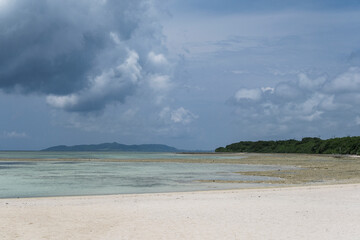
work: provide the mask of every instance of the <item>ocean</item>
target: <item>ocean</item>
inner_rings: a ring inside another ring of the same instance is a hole
[[[46,197],[59,196],[126,194],[195,191],[225,189],[244,188],[266,186],[266,184],[256,183],[224,183],[212,182],[213,180],[234,181],[249,181],[276,180],[272,178],[255,176],[246,176],[236,173],[242,171],[255,171],[279,169],[279,166],[232,164],[206,163],[158,162],[131,162],[135,159],[220,159],[238,158],[242,156],[187,154],[165,153],[134,153],[112,152],[0,152],[0,198]],[[117,159],[126,160],[126,162],[103,161],[110,159]],[[76,161],[78,159],[83,161]]]

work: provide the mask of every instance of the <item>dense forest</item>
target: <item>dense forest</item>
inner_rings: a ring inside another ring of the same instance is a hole
[[[319,138],[315,138],[305,137],[301,141],[295,140],[269,141],[258,141],[254,142],[248,141],[243,141],[236,143],[231,144],[224,147],[220,147],[215,150],[217,152],[238,152],[261,153],[297,153],[320,154],[353,154],[360,155],[360,137],[351,137],[335,138],[324,140]]]

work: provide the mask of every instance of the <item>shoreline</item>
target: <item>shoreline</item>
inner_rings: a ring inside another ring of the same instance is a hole
[[[3,200],[18,200],[35,199],[33,200],[40,199],[51,199],[72,198],[84,198],[111,197],[134,196],[132,197],[139,196],[147,195],[176,194],[182,194],[205,193],[212,193],[241,191],[260,190],[269,190],[273,191],[277,189],[289,189],[300,188],[298,189],[305,188],[303,189],[322,187],[326,188],[326,187],[360,185],[360,183],[356,182],[327,182],[323,183],[317,183],[299,184],[295,184],[272,186],[260,186],[256,187],[236,188],[223,189],[201,190],[178,191],[160,192],[155,192],[133,193],[106,194],[82,195],[70,195],[48,196],[22,197],[0,198],[0,202]]]
[[[221,190],[186,192],[109,195],[35,198],[5,199],[0,199],[0,224],[2,228],[0,235],[1,239],[111,239],[290,239],[355,239],[360,235],[360,230],[357,225],[360,214],[360,183],[352,184],[318,185],[253,189]]]
[[[344,186],[359,185],[360,187],[360,182],[345,182],[333,181],[335,182],[313,183],[299,184],[295,184],[267,186],[248,187],[240,188],[217,189],[207,190],[199,190],[179,191],[157,192],[132,193],[107,194],[96,194],[90,195],[92,194],[82,195],[70,195],[48,196],[22,197],[0,198],[0,205],[1,201],[10,200],[8,201],[17,200],[33,200],[50,199],[54,199],[89,198],[93,198],[120,197],[125,196],[132,197],[149,195],[183,194],[206,193],[215,193],[240,191],[261,190],[269,190],[274,191],[277,189],[289,189],[299,188],[299,189],[303,188],[305,189],[310,188],[325,187]]]
[[[274,177],[280,179],[276,181],[263,181],[264,184],[290,184],[299,185],[309,183],[332,183],[336,182],[345,183],[360,183],[360,157],[345,155],[344,156],[315,154],[270,154],[248,153],[250,154],[241,153],[211,154],[204,153],[194,155],[202,158],[195,158],[149,159],[0,159],[0,161],[47,161],[70,162],[74,161],[85,162],[137,162],[141,163],[143,162],[190,163],[243,164],[254,165],[261,165],[284,166],[296,167],[296,169],[290,170],[283,169],[268,171],[235,172],[244,175],[248,175],[266,177]],[[223,156],[227,157],[232,156],[231,158],[206,158],[206,156],[213,156],[215,155]],[[234,182],[228,181],[228,183],[257,183],[255,182]],[[210,179],[209,182],[217,182],[217,179]],[[188,154],[182,154],[185,156]]]

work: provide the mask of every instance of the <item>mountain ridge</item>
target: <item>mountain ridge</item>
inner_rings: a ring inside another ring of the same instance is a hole
[[[180,150],[174,147],[162,144],[148,144],[130,145],[122,144],[115,142],[110,143],[91,144],[75,145],[71,146],[63,145],[59,145],[40,150],[43,151],[114,151],[135,152],[181,152],[185,150]]]

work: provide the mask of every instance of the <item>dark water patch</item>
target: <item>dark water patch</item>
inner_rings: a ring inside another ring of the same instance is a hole
[[[145,183],[143,184],[127,184],[117,185],[120,187],[124,187],[139,188],[147,188],[158,187],[169,186],[165,184],[155,183],[149,183],[145,184]]]
[[[35,165],[38,163],[32,162],[17,162],[11,161],[13,162],[4,161],[6,162],[0,162],[0,166],[13,165]]]
[[[63,162],[54,162],[51,164],[58,165],[62,165],[62,164],[66,165],[79,164],[83,164],[83,162],[77,161],[65,161]]]
[[[17,167],[5,166],[0,166],[0,170],[7,169],[14,169]]]

